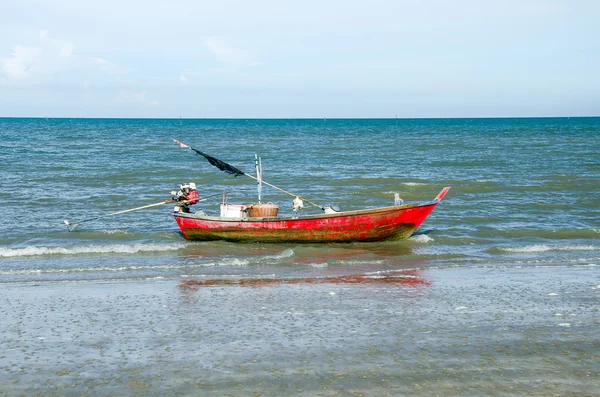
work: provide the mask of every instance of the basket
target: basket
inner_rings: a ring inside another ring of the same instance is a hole
[[[267,203],[265,204],[252,204],[248,206],[248,213],[249,217],[253,218],[268,217],[276,217],[278,213],[279,205],[271,203]]]

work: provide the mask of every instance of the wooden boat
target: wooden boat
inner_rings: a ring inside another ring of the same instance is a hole
[[[349,242],[356,241],[376,241],[388,239],[405,239],[410,237],[447,193],[450,187],[445,187],[431,202],[399,205],[381,208],[313,215],[285,217],[234,217],[217,217],[186,213],[174,213],[175,218],[184,236],[191,240],[223,240],[230,241],[282,243],[286,242],[303,243]]]

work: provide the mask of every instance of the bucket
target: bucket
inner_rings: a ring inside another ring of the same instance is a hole
[[[275,204],[269,202],[265,204],[252,204],[248,206],[248,213],[249,217],[255,218],[264,217],[277,217],[279,205]]]
[[[246,214],[246,206],[244,205],[224,204],[220,204],[220,216],[228,218],[244,218]]]

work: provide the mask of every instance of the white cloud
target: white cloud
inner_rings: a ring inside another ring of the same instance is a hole
[[[42,52],[40,48],[26,47],[16,44],[10,58],[0,59],[1,70],[6,76],[6,80],[22,80],[27,78],[35,69],[41,57]]]
[[[73,43],[62,40],[55,38],[50,37],[47,30],[40,30],[40,39],[47,42],[47,43],[51,48],[51,53],[58,54],[60,57],[65,58],[71,56],[73,52],[74,48]]]
[[[129,90],[123,89],[119,91],[114,99],[114,102],[126,104],[133,104],[147,106],[159,106],[160,104],[157,100],[151,97],[146,90],[135,90],[133,89]]]
[[[100,70],[107,73],[112,74],[128,73],[134,71],[131,69],[125,68],[113,62],[108,61],[102,58],[96,57],[83,57],[81,58],[93,64]]]
[[[125,73],[130,71],[100,57],[81,56],[74,53],[75,47],[73,43],[50,36],[48,30],[40,30],[39,39],[35,46],[25,46],[18,44],[14,46],[13,51],[9,57],[0,59],[0,77],[8,82],[17,83],[26,81],[33,82],[39,82],[64,72],[71,73],[75,71],[86,74],[102,72],[110,74]]]
[[[204,39],[204,44],[208,49],[219,61],[228,66],[240,68],[255,66],[261,64],[252,59],[251,54],[248,50],[237,49],[229,44],[224,40],[216,37],[208,37]]]
[[[183,73],[181,74],[180,75],[180,82],[184,83],[188,83],[188,79]]]

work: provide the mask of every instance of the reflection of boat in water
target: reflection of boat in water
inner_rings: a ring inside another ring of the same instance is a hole
[[[184,289],[195,290],[203,287],[228,286],[251,287],[261,287],[277,285],[304,284],[378,284],[403,285],[414,287],[430,285],[430,282],[422,277],[421,271],[415,270],[395,273],[361,274],[321,277],[280,279],[272,278],[253,278],[233,279],[181,280],[179,287]]]
[[[233,217],[225,216],[215,217],[202,214],[174,213],[175,218],[184,236],[191,240],[218,240],[279,243],[285,242],[308,243],[362,241],[376,241],[388,239],[405,239],[411,236],[450,189],[446,186],[433,201],[419,204],[406,204],[380,208],[302,216],[284,217],[257,217],[247,216],[241,211]]]

